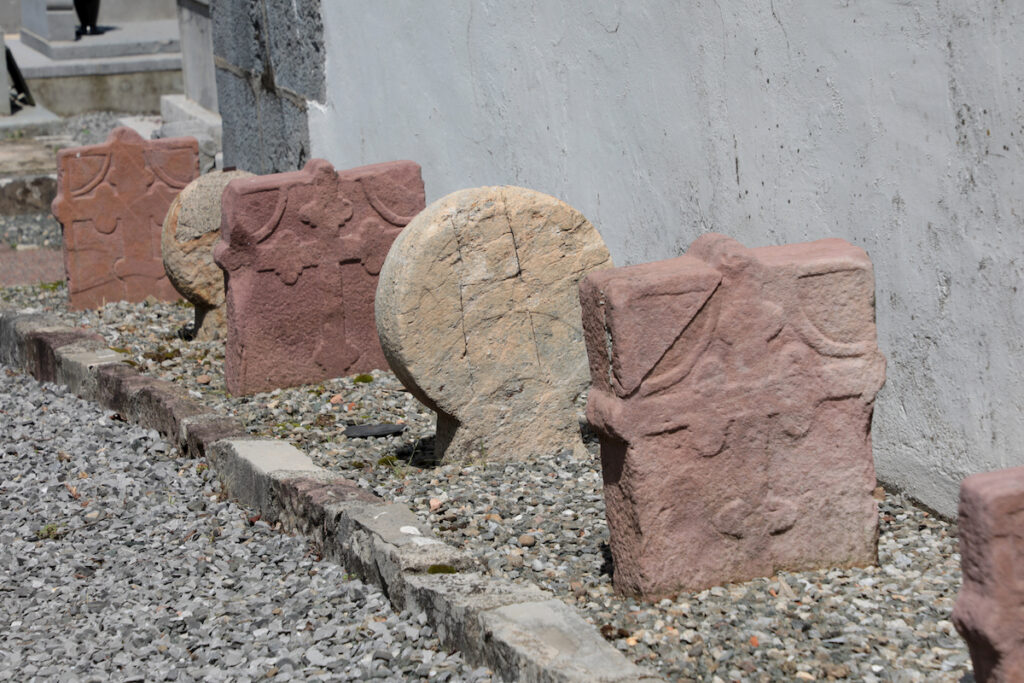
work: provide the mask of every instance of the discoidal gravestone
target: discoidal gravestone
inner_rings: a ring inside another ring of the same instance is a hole
[[[583,345],[578,293],[578,281],[589,272],[612,265],[608,251],[594,227],[575,209],[555,198],[527,189],[512,187],[487,187],[458,191],[433,203],[417,216],[395,241],[382,269],[376,297],[376,321],[384,353],[393,371],[416,397],[437,413],[436,456],[450,460],[524,460],[569,450],[583,453],[574,401],[588,384],[586,353]]]
[[[195,313],[194,331],[197,339],[205,341],[225,338],[226,326],[224,315],[224,273],[214,261],[213,248],[219,238],[221,222],[221,197],[226,186],[232,179],[250,177],[251,173],[236,170],[225,172],[215,170],[200,177],[185,187],[172,203],[163,224],[161,247],[165,271],[171,283],[182,296],[194,305]]]
[[[581,303],[593,384],[588,395],[587,418],[600,437],[605,499],[617,590],[651,599],[791,570],[875,564],[878,526],[870,429],[874,398],[884,381],[885,361],[876,344],[873,270],[865,252],[840,239],[750,250],[726,236],[710,234],[697,239],[683,257],[591,274],[581,285]]]
[[[172,301],[179,297],[166,276],[161,255],[161,232],[166,213],[175,196],[198,175],[198,147],[195,138],[171,138],[152,141],[143,139],[134,130],[122,127],[111,132],[105,143],[61,150],[58,154],[58,193],[52,204],[52,211],[63,227],[64,256],[71,308],[92,308],[117,300],[140,301],[149,296]]]

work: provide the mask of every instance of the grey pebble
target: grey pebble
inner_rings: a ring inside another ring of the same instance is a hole
[[[224,500],[217,478],[195,472],[199,461],[183,459],[155,432],[108,419],[102,411],[53,385],[44,385],[0,365],[0,521],[5,552],[0,560],[0,606],[6,627],[0,635],[0,680],[103,680],[234,681],[263,679],[276,666],[275,680],[359,680],[364,672],[345,668],[352,655],[369,657],[374,666],[371,675],[397,681],[414,679],[424,657],[444,656],[433,630],[395,614],[377,588],[346,578],[343,566],[314,560],[305,540],[244,522],[250,513]],[[487,671],[468,667],[457,654],[453,665],[458,680],[490,681]],[[34,446],[26,449],[12,439],[27,436],[16,427],[30,424]],[[408,643],[406,657],[393,657],[389,643]]]

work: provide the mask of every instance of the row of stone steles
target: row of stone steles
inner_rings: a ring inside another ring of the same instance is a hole
[[[225,384],[239,395],[390,367],[414,395],[437,413],[436,456],[452,462],[483,452],[490,459],[527,459],[568,451],[584,454],[574,400],[589,387],[587,420],[599,435],[616,589],[649,600],[791,570],[876,564],[878,521],[870,427],[875,396],[885,380],[885,361],[876,343],[873,268],[866,252],[840,239],[750,249],[723,235],[703,235],[681,257],[615,269],[597,229],[578,211],[558,199],[520,187],[485,187],[455,192],[426,207],[421,168],[409,160],[338,171],[324,160],[312,160],[300,171],[260,176],[232,169],[199,177],[197,144],[190,137],[148,141],[122,127],[103,144],[61,151],[54,213],[62,224],[70,301],[73,308],[97,307],[108,301],[186,298],[196,306],[195,336],[225,341]],[[960,521],[965,582],[955,624],[969,641],[979,679],[1015,680],[1020,674],[1021,511],[1024,507],[1024,469],[967,480]]]
[[[58,194],[52,209],[63,228],[70,306],[91,309],[109,301],[176,300],[183,296],[196,306],[194,334],[201,339],[226,340],[225,382],[232,393],[243,394],[302,384],[387,367],[376,332],[373,304],[378,274],[394,238],[424,206],[424,189],[419,165],[405,160],[337,172],[326,160],[312,160],[300,171],[258,177],[236,169],[199,176],[197,143],[192,137],[145,140],[129,128],[118,128],[103,144],[63,150],[58,155]]]

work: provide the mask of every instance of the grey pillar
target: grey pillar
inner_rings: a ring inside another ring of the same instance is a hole
[[[186,96],[208,110],[217,112],[218,108],[211,20],[209,0],[177,0],[183,68],[184,87]]]

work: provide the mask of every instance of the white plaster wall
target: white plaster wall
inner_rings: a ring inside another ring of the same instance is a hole
[[[955,514],[959,479],[971,472],[1024,464],[1024,307],[1020,304],[1024,253],[1024,3],[1013,0],[778,0],[535,2],[507,0],[443,3],[415,0],[324,1],[327,101],[310,105],[309,122],[312,152],[344,167],[398,158],[414,159],[423,165],[428,201],[463,187],[505,183],[527,186],[558,196],[580,209],[598,227],[619,265],[676,256],[702,231],[720,231],[753,246],[839,236],[867,249],[875,263],[880,343],[889,360],[888,382],[877,402],[873,434],[878,475],[946,515]]]

